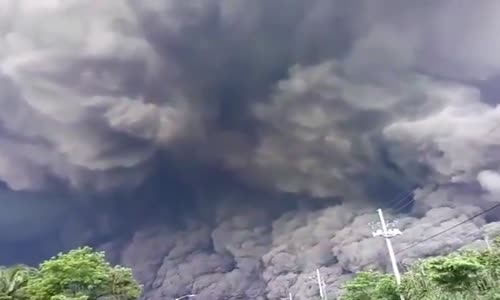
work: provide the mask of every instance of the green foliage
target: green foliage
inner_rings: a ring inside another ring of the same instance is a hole
[[[76,296],[58,295],[51,297],[50,300],[89,300],[89,297],[84,295]]]
[[[107,296],[111,296],[115,299],[126,300],[133,300],[138,298],[141,292],[141,288],[134,279],[130,269],[119,267],[112,267],[105,259],[104,253],[100,252],[94,252],[91,248],[83,247],[57,256],[42,263],[39,267],[38,271],[31,276],[27,282],[25,290],[30,300],[94,300],[100,297]]]
[[[493,242],[493,244],[496,249],[500,249],[500,236],[496,238]]]
[[[94,298],[103,293],[106,287],[108,265],[106,262],[102,253],[95,253],[89,248],[80,248],[82,249],[73,250],[66,254],[61,254],[41,264],[37,275],[28,283],[27,290],[32,300],[45,300],[57,295],[69,295],[76,296],[80,293],[87,294]]]
[[[344,300],[399,300],[399,294],[393,276],[372,271],[367,272],[361,272],[357,274],[355,278],[344,285],[344,293],[341,299]]]
[[[432,292],[436,290],[436,286],[433,282],[429,281],[428,277],[425,271],[425,263],[419,262],[410,266],[407,272],[403,276],[400,291],[404,294],[406,298],[413,299],[423,299],[427,295],[432,294]]]
[[[425,263],[425,268],[429,275],[429,279],[438,285],[451,292],[467,291],[473,287],[476,282],[480,279],[485,268],[480,262],[477,257],[473,256],[461,255],[457,254],[445,257],[434,258]]]
[[[131,270],[120,266],[116,266],[110,270],[109,275],[109,280],[108,284],[109,290],[108,294],[114,296],[116,300],[132,300],[136,299],[140,296],[141,292],[141,287],[137,283],[133,277]]]
[[[0,267],[0,300],[14,300],[27,299],[24,293],[24,289],[27,284],[30,276],[36,271],[28,267],[21,265],[17,265],[9,268]]]
[[[344,285],[344,291],[341,300],[357,300],[380,299],[394,300],[399,298],[399,292],[408,300],[500,300],[500,239],[496,239],[491,250],[457,252],[447,256],[428,259],[412,265],[403,276],[401,285],[398,290],[394,283],[392,274],[388,275],[375,272],[361,272],[352,280]]]

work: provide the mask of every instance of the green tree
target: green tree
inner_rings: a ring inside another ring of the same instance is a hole
[[[359,272],[355,278],[344,285],[344,293],[341,300],[398,299],[398,289],[407,300],[500,300],[500,239],[496,239],[491,250],[475,250],[456,252],[446,256],[428,259],[411,265],[402,276],[402,283],[399,288],[395,285],[392,274],[382,274],[375,272]]]
[[[116,266],[110,270],[109,275],[110,275],[108,289],[109,287],[109,294],[111,297],[111,299],[122,300],[131,300],[136,299],[140,296],[141,292],[141,287],[137,283],[133,277],[131,270],[120,266]]]
[[[90,247],[83,247],[55,257],[42,263],[39,267],[38,271],[28,282],[26,290],[31,300],[67,300],[94,300],[103,296],[113,296],[121,300],[132,300],[137,299],[141,291],[140,287],[133,278],[130,269],[119,267],[112,267],[105,259],[104,253],[100,252],[94,252]]]
[[[3,267],[0,268],[0,300],[13,300],[26,299],[25,295],[23,290],[27,284],[30,277],[35,271],[27,266],[21,265],[17,265],[12,267],[7,268]]]
[[[426,263],[425,267],[428,272],[430,280],[438,285],[451,292],[455,292],[466,291],[474,288],[476,283],[480,280],[486,268],[481,263],[477,257],[472,255],[465,255],[455,254],[445,257],[433,258]]]
[[[384,274],[372,271],[361,272],[356,275],[354,279],[346,283],[343,287],[344,291],[340,299],[345,300],[400,300],[397,286],[393,276],[388,274]]]
[[[58,295],[50,298],[50,300],[86,300],[90,299],[88,297],[84,295],[76,296]]]
[[[431,294],[435,293],[436,289],[436,285],[428,279],[428,276],[426,276],[425,267],[425,263],[420,261],[416,263],[409,266],[407,272],[403,274],[402,279],[402,283],[400,288],[401,292],[405,297],[405,299],[416,299],[420,300]]]

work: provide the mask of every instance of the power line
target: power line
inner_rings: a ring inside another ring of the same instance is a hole
[[[391,228],[389,229],[384,217],[382,209],[378,209],[378,212],[380,220],[380,228],[372,232],[373,236],[383,236],[385,239],[387,247],[391,261],[397,285],[401,285],[401,278],[399,270],[398,265],[392,245],[390,238],[401,234],[398,228]],[[400,298],[401,300],[405,300],[404,296],[401,293]]]
[[[414,190],[413,189],[405,193],[400,193],[397,197],[398,199],[400,195],[404,195],[403,197],[396,201],[391,201],[394,203],[390,205],[394,211],[395,213],[399,212],[408,206],[415,201],[415,198],[410,199],[409,201],[398,207],[399,204],[404,203],[402,202],[408,198],[408,196],[409,196],[413,194]],[[500,121],[496,123],[493,127],[480,137],[486,137],[488,136],[500,127]],[[435,186],[432,188],[430,192],[426,193],[423,197],[419,198],[419,200],[425,199],[426,198],[432,194],[441,184],[437,183],[434,183]],[[398,208],[393,208],[396,207]]]
[[[396,252],[396,254],[398,254],[414,247],[418,245],[434,238],[449,231],[462,225],[476,218],[477,217],[482,215],[496,208],[500,207],[500,203],[499,203],[488,209],[484,210],[477,214],[472,216],[465,220],[439,232],[421,241],[415,243],[403,249]]]
[[[440,185],[440,184],[435,183],[432,185],[434,185],[432,189],[431,189],[421,197],[420,196],[419,200],[423,200],[430,196],[433,192],[435,192]],[[414,197],[408,201],[401,206],[392,210],[394,210],[394,213],[398,213],[411,204],[415,201],[415,199]],[[411,191],[412,194],[415,191]]]
[[[409,205],[409,203],[413,202],[414,200],[413,198],[409,199],[407,198],[414,194],[414,188],[410,190],[405,192],[404,191],[400,193],[390,201],[390,204],[388,205],[389,209],[395,212],[398,212],[403,208]],[[404,200],[409,200],[406,202]]]
[[[455,228],[469,221],[482,214],[486,213],[486,212],[495,208],[499,206],[495,206],[487,210],[482,212],[481,214],[474,216],[470,219],[449,228],[433,236],[415,244],[414,244],[407,248],[399,251],[395,254],[397,254],[410,248],[415,246],[420,243],[424,242],[433,238],[439,235]],[[443,184],[438,183],[434,183],[434,187],[427,192],[424,196],[419,198],[419,200],[423,200],[430,196],[433,192],[437,190],[438,187],[442,185]],[[500,128],[500,121],[499,121],[489,130],[484,134],[480,137],[487,137],[497,129]],[[394,210],[396,213],[401,211],[401,210],[405,208],[415,201],[415,197],[405,204]],[[410,191],[411,194],[414,191]]]
[[[416,200],[413,198],[411,199],[401,206],[395,209],[394,208],[394,213],[397,213],[401,211],[413,203]],[[431,194],[430,192],[429,195]]]
[[[498,207],[500,207],[500,203],[471,217],[466,220],[455,225],[451,227],[441,231],[436,234],[421,241],[413,244],[395,253],[396,254],[401,253],[418,245],[434,238],[453,229],[466,223],[477,217],[486,213]],[[436,191],[438,187],[443,184],[438,183],[434,183],[434,187],[422,197],[418,199],[421,200],[425,199],[429,196],[435,191]],[[492,133],[497,129],[500,128],[500,120],[488,131],[481,137],[485,137],[488,136]],[[409,205],[415,201],[415,197],[402,206],[395,210],[395,212],[398,212]],[[398,204],[403,200],[407,198],[407,196],[414,192],[413,190],[410,190],[403,198],[395,202]],[[361,267],[365,267],[377,261],[375,260]],[[468,237],[472,235],[468,235]],[[401,195],[402,193],[398,194]]]
[[[387,204],[386,203],[387,207],[396,207],[406,200],[413,192],[413,189],[409,190],[404,190],[398,193],[396,196],[392,197],[390,201],[389,200]]]
[[[482,232],[481,228],[480,230],[474,231],[473,233],[469,234],[462,238],[463,239],[465,240],[466,239],[475,235],[483,233]]]
[[[490,211],[499,207],[500,207],[500,203],[499,203],[488,209],[484,210],[477,214],[472,216],[465,220],[439,232],[421,241],[415,243],[403,249],[396,252],[395,251],[395,255],[396,255],[403,252],[408,250],[418,245],[434,238],[449,231],[458,227]],[[475,231],[474,233],[470,234],[463,238],[464,239],[465,239],[476,234],[482,230],[478,230],[480,231]],[[361,268],[363,268],[373,263],[377,262],[377,260],[374,260],[362,266]]]
[[[484,135],[487,136],[493,132],[497,129],[500,128],[500,122],[497,122],[495,126],[490,129],[490,130]]]
[[[406,200],[407,200],[410,195],[411,197],[414,192],[413,188],[412,190],[405,192],[400,193],[396,199],[395,200],[397,201],[391,201],[394,203],[390,205],[394,210],[397,207]]]

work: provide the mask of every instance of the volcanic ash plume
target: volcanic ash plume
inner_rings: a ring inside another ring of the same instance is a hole
[[[385,207],[388,219],[398,218],[403,235],[394,238],[395,248],[403,262],[456,250],[482,235],[498,232],[499,212],[494,210],[424,243],[415,244],[498,203],[500,182],[498,81],[500,77],[500,3],[457,0],[428,2],[405,1],[279,0],[220,0],[66,1],[5,0],[0,3],[0,199],[0,244],[12,250],[0,258],[5,261],[34,260],[33,256],[19,256],[18,247],[43,242],[44,255],[88,243],[106,250],[112,260],[132,266],[138,279],[146,285],[144,299],[161,299],[195,293],[203,299],[280,299],[292,292],[298,300],[316,296],[315,269],[320,268],[332,298],[353,272],[372,267],[389,268],[383,241],[373,237],[368,223],[378,220],[375,209]]]

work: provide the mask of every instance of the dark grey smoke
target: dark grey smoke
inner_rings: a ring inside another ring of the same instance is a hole
[[[428,1],[256,0],[145,0],[141,1],[5,0],[0,3],[0,180],[5,186],[0,194],[0,241],[13,249],[29,242],[45,240],[45,254],[90,242],[107,250],[111,258],[131,266],[146,288],[145,299],[162,299],[195,292],[206,299],[278,299],[292,292],[298,300],[317,295],[316,283],[309,278],[320,267],[332,295],[354,271],[369,267],[388,268],[383,241],[372,237],[368,223],[376,220],[375,209],[379,206],[390,208],[394,195],[415,187],[412,205],[387,217],[397,217],[404,235],[393,240],[398,251],[497,203],[500,190],[499,130],[492,130],[500,120],[500,108],[492,88],[500,77],[500,4],[462,0]],[[467,245],[471,231],[494,233],[500,215],[496,210],[437,238],[400,253],[401,258],[410,259],[443,253]]]

